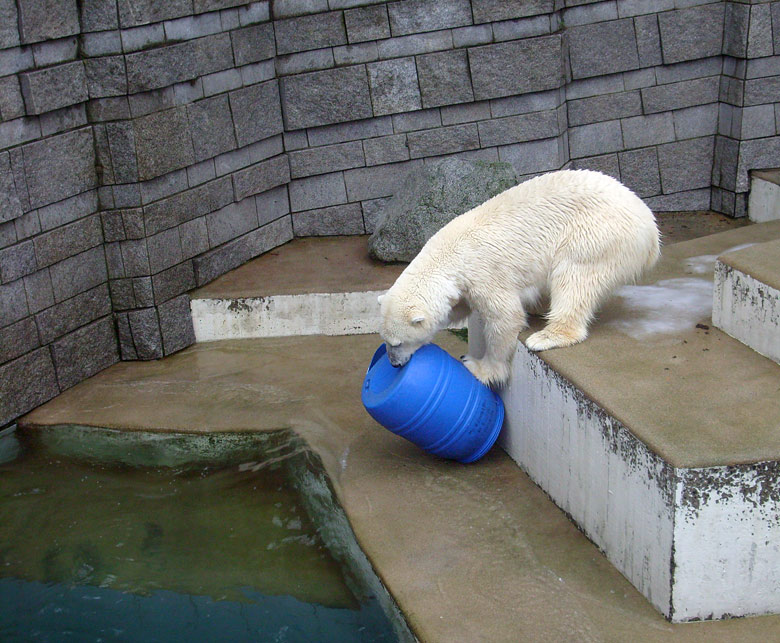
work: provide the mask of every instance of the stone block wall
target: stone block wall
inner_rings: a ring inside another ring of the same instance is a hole
[[[745,214],[749,170],[780,166],[780,2],[681,0],[279,0],[0,0],[0,426],[119,359],[154,359],[174,352],[193,342],[187,292],[295,236],[371,233],[383,205],[405,174],[445,156],[508,161],[522,178],[564,167],[592,167],[622,179],[656,210],[713,209],[739,217]]]

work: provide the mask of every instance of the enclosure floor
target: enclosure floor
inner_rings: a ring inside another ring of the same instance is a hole
[[[362,547],[421,641],[534,641],[774,641],[780,628],[780,616],[672,625],[658,613],[502,450],[496,448],[476,464],[463,465],[434,458],[377,425],[361,407],[360,393],[364,372],[380,339],[374,335],[344,337],[306,337],[227,341],[196,345],[160,361],[119,363],[83,382],[23,418],[21,426],[80,424],[138,430],[207,432],[216,431],[259,431],[290,428],[301,434],[322,459]],[[456,356],[465,352],[465,344],[448,332],[436,341]],[[298,264],[291,258],[285,270],[306,273],[312,258],[304,253]]]

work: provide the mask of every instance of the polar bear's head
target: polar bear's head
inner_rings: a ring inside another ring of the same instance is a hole
[[[424,310],[420,302],[407,298],[400,297],[391,289],[387,294],[378,296],[382,320],[380,335],[385,342],[389,361],[393,366],[400,367],[407,363],[413,354],[422,346],[430,342],[439,329],[437,324],[430,314]]]

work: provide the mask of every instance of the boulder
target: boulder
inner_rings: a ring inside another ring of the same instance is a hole
[[[517,175],[509,163],[477,161],[472,162],[455,159],[446,159],[432,166],[426,166],[421,170],[412,171],[399,189],[385,205],[375,230],[369,240],[369,252],[372,257],[387,262],[399,261],[407,262],[412,260],[431,236],[455,217],[473,208],[517,183]]]

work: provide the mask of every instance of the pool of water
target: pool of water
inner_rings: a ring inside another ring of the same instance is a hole
[[[377,579],[366,579],[366,561],[355,563],[354,543],[334,542],[334,533],[344,534],[344,525],[324,524],[316,506],[339,519],[330,497],[305,497],[301,492],[306,486],[323,496],[323,477],[310,453],[289,443],[256,445],[243,442],[239,450],[223,450],[213,464],[204,460],[205,449],[187,461],[187,438],[178,438],[179,456],[166,466],[143,466],[138,449],[125,449],[119,458],[74,457],[67,449],[46,449],[38,442],[10,434],[0,442],[0,544],[0,641],[396,641],[402,638],[397,620],[388,610]]]

